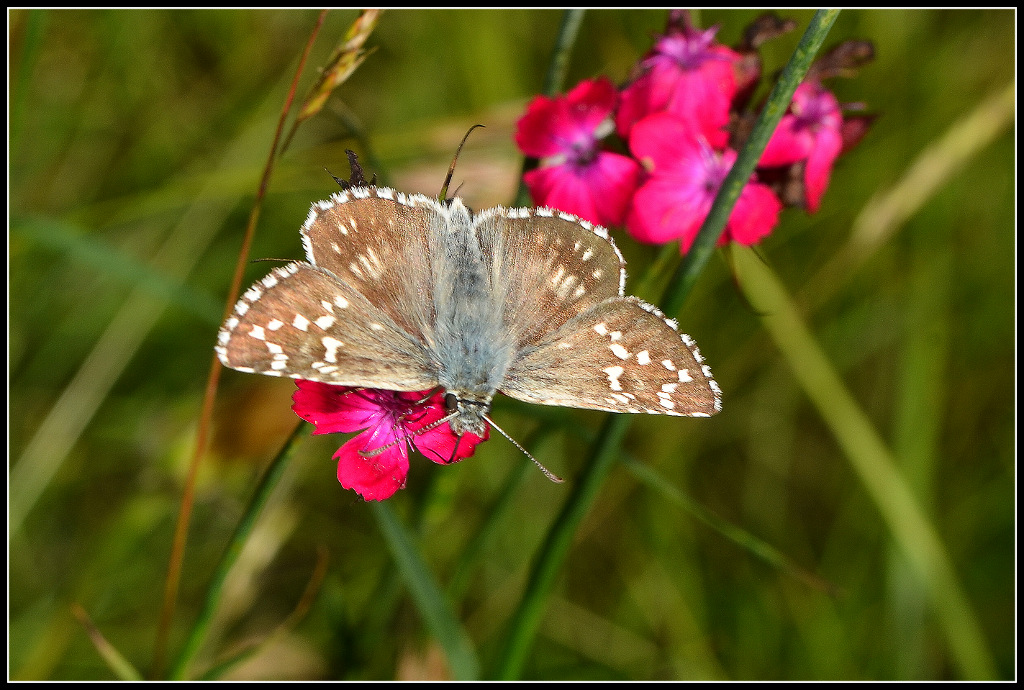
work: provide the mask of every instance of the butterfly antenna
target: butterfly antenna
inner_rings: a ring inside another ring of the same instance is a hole
[[[483,125],[478,124],[473,126],[468,130],[459,146],[451,163],[445,180],[438,198],[442,202],[446,201],[448,188],[454,173],[455,166],[462,149],[472,131],[478,127],[483,128]]]
[[[495,429],[531,460],[544,474],[550,480],[555,483],[562,483],[565,481],[553,473],[549,470],[515,440],[500,427],[488,416],[484,414],[484,419]]]

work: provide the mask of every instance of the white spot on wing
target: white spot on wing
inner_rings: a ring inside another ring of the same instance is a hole
[[[321,341],[326,349],[324,359],[328,362],[335,363],[337,360],[337,351],[344,344],[340,341],[330,336],[324,336]]]
[[[623,389],[619,379],[625,370],[622,366],[610,366],[602,370],[608,375],[610,390],[616,391],[620,391]]]
[[[570,289],[577,279],[572,275],[568,275],[562,280],[561,284],[556,287],[556,293],[561,299],[565,299]]]

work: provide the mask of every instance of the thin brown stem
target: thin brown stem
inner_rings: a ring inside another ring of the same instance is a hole
[[[194,449],[188,469],[174,535],[154,653],[154,659],[151,675],[155,678],[160,678],[166,663],[168,638],[177,598],[186,541],[194,499],[195,486],[199,468],[207,446],[214,403],[222,367],[217,356],[213,356],[201,410]],[[228,317],[238,297],[262,203],[269,185],[284,125],[293,103],[299,80],[312,47],[326,16],[326,9],[320,13],[302,54],[281,112],[272,144],[249,219],[225,306],[224,319]]]

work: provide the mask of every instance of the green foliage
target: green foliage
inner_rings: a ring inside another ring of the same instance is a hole
[[[724,391],[724,411],[710,420],[636,417],[620,445],[629,462],[612,464],[553,578],[521,675],[532,679],[878,679],[1013,678],[1015,666],[1015,152],[1013,132],[1014,15],[1013,11],[844,11],[824,45],[854,37],[874,41],[877,59],[856,77],[830,83],[842,102],[861,101],[880,116],[861,145],[840,159],[818,215],[790,210],[759,251],[770,272],[746,256],[713,255],[677,318],[699,344]],[[17,679],[110,679],[104,657],[145,672],[151,667],[172,535],[224,296],[285,92],[318,13],[310,11],[17,11],[9,11],[9,237],[10,674]],[[176,659],[200,618],[206,628],[189,674],[225,667],[230,678],[389,679],[499,673],[509,628],[549,529],[576,487],[603,414],[498,401],[494,418],[567,482],[554,486],[499,437],[457,466],[441,467],[415,457],[407,486],[381,511],[338,486],[331,457],[342,439],[316,436],[300,444],[253,524],[246,505],[293,426],[290,383],[228,371],[222,375],[213,444],[201,471],[169,652]],[[437,194],[454,149],[469,126],[480,123],[461,155],[453,185],[476,209],[514,200],[520,163],[510,135],[527,99],[542,90],[562,14],[554,11],[395,11],[384,12],[364,48],[372,52],[318,113],[300,126],[270,180],[252,257],[300,257],[298,230],[311,202],[327,197],[348,168],[343,149],[355,148],[365,168],[402,190]],[[568,66],[566,87],[599,73],[621,81],[665,21],[664,11],[586,12]],[[305,95],[357,13],[329,12],[298,91]],[[754,11],[704,11],[698,21],[734,44]],[[767,75],[783,68],[812,14],[799,11],[800,30],[764,46]],[[618,235],[634,289],[659,252]],[[305,617],[285,627],[313,576],[321,546],[328,554],[327,573]],[[225,580],[221,560],[240,521],[249,529]],[[72,612],[77,603],[96,627],[90,632]],[[246,284],[266,273],[266,263],[247,269]],[[268,638],[246,658],[238,651]]]

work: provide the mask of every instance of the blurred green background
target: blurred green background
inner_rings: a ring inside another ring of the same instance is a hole
[[[856,77],[830,82],[841,102],[864,102],[879,118],[862,144],[839,161],[818,215],[789,210],[759,251],[790,291],[825,355],[886,445],[948,557],[961,598],[932,597],[880,513],[886,491],[869,490],[720,256],[713,260],[678,318],[700,346],[724,392],[724,411],[711,420],[637,418],[622,448],[628,463],[617,465],[576,536],[523,673],[537,679],[913,679],[1015,676],[1015,111],[988,105],[1015,85],[1015,14],[1011,11],[849,11],[841,13],[824,47],[852,38],[873,40],[878,58]],[[78,603],[112,645],[144,673],[151,664],[173,529],[225,295],[281,105],[317,13],[312,11],[17,11],[9,11],[9,674],[16,679],[101,679],[113,677],[71,610]],[[299,228],[311,203],[337,190],[324,168],[346,177],[345,148],[356,149],[366,169],[400,190],[436,194],[457,143],[470,125],[481,123],[461,156],[453,185],[476,208],[513,201],[521,162],[511,137],[526,101],[541,90],[561,14],[553,11],[388,11],[366,44],[376,49],[317,117],[304,123],[274,172],[251,257],[300,258]],[[277,633],[229,678],[444,678],[445,662],[393,563],[371,508],[337,483],[332,455],[343,437],[304,439],[234,572],[193,673],[274,632],[297,606],[321,553],[328,555],[326,575],[307,615]],[[568,483],[556,486],[532,469],[516,484],[524,458],[498,437],[463,464],[442,468],[414,455],[407,488],[391,500],[489,672],[543,536],[566,497],[602,414],[502,402],[495,404],[494,418]],[[291,428],[290,382],[226,371],[222,376],[212,448],[202,468],[171,641],[172,657],[194,619],[212,570],[262,471]],[[621,82],[664,24],[665,11],[591,11],[584,18],[565,86],[602,74]],[[299,94],[303,95],[357,13],[333,11],[313,48]],[[632,278],[626,292],[655,298],[639,281],[659,251],[618,235]],[[698,22],[721,25],[719,40],[735,45],[754,11],[706,11]],[[800,10],[798,30],[764,47],[767,74],[783,67],[811,15]],[[795,566],[770,565],[758,554],[767,543]],[[738,543],[704,518],[705,510],[742,533]],[[951,616],[977,624],[976,637],[948,628]],[[245,285],[267,273],[266,263],[248,266]]]

